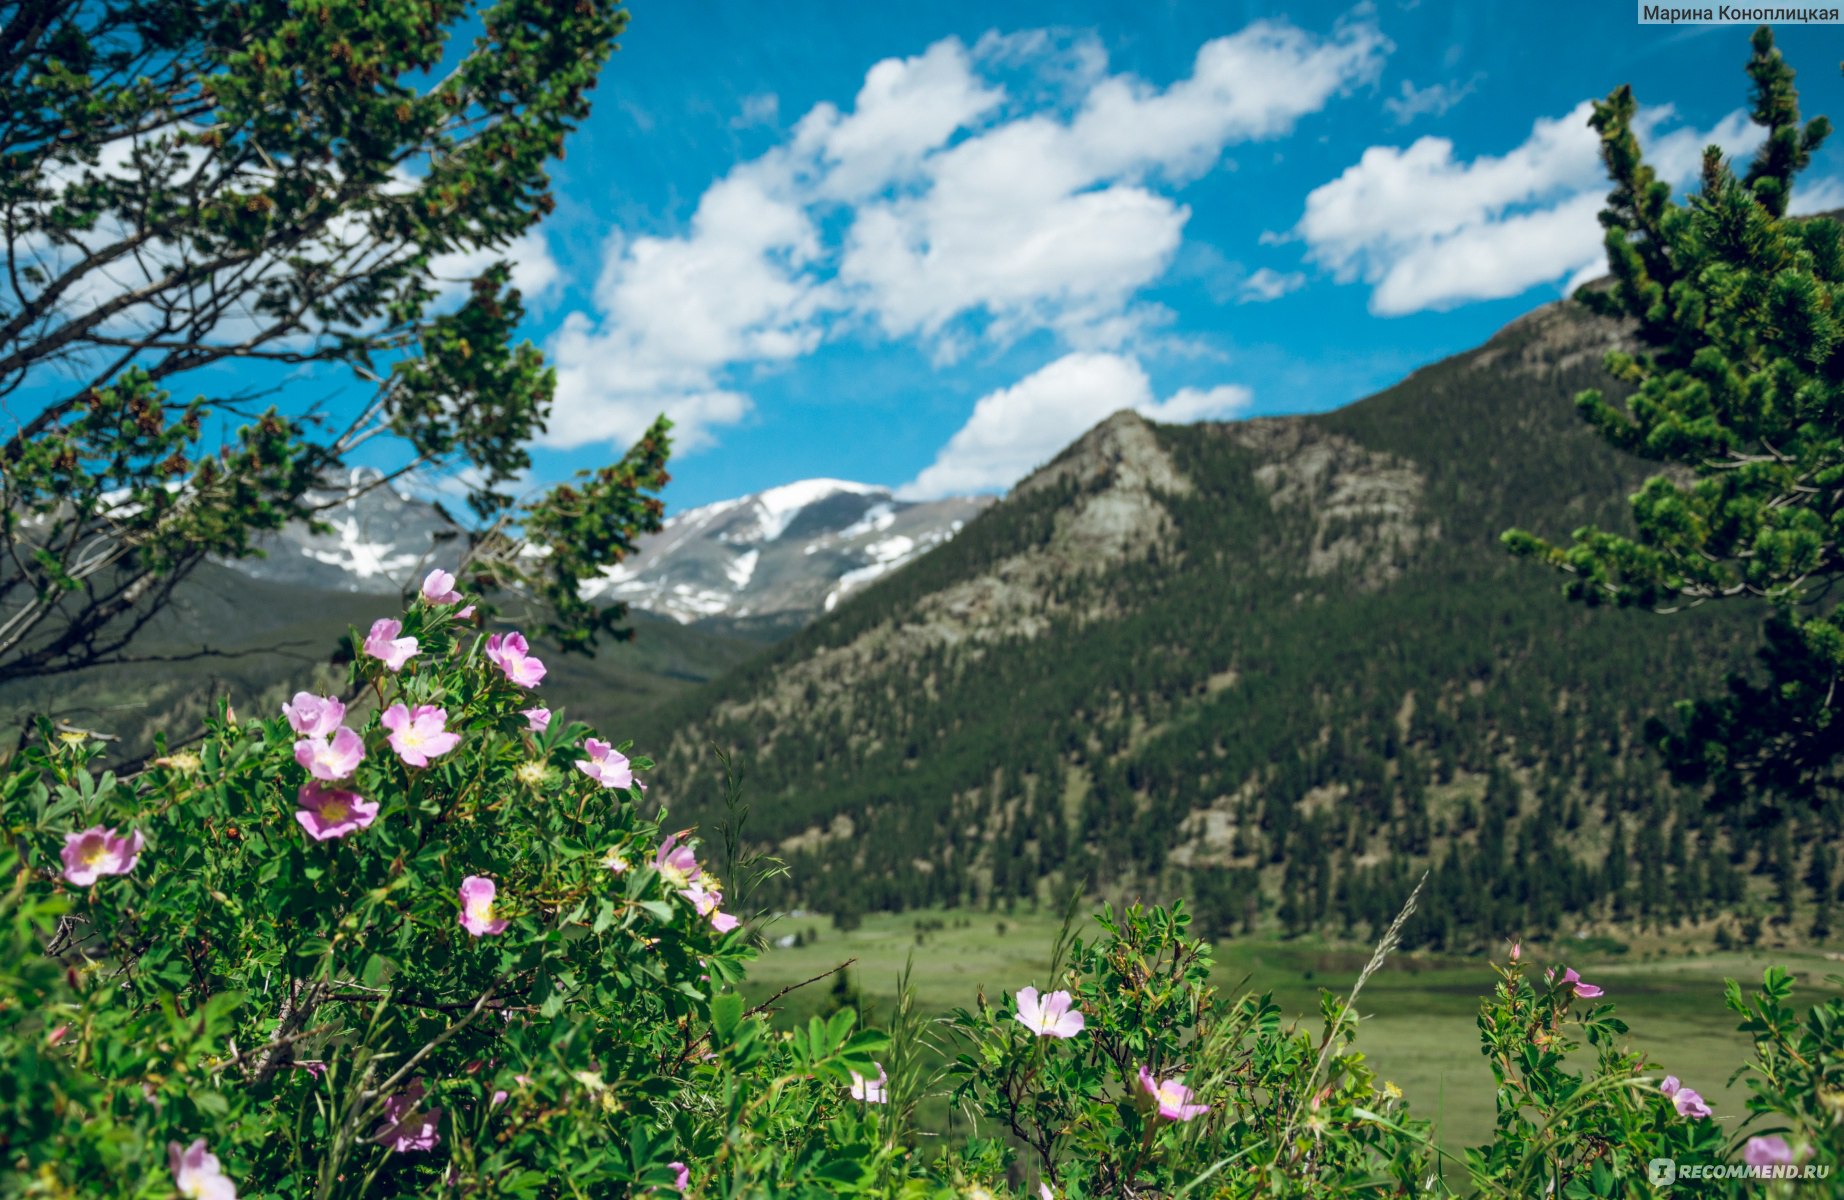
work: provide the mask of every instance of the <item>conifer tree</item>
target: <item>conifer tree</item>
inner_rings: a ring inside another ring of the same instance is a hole
[[[1593,311],[1632,322],[1641,346],[1607,355],[1607,371],[1629,396],[1623,401],[1593,389],[1577,399],[1581,414],[1609,443],[1674,469],[1651,478],[1632,499],[1632,536],[1587,526],[1562,545],[1518,529],[1504,535],[1508,547],[1567,572],[1570,598],[1671,612],[1709,602],[1751,597],[1773,606],[1761,659],[1767,681],[1732,678],[1727,695],[1679,703],[1674,723],[1649,728],[1681,781],[1710,784],[1715,802],[1734,806],[1758,789],[1823,805],[1837,794],[1836,764],[1844,742],[1834,691],[1844,662],[1844,615],[1826,596],[1844,574],[1844,243],[1835,220],[1788,217],[1795,179],[1831,131],[1824,117],[1801,123],[1793,73],[1764,25],[1753,34],[1751,117],[1768,137],[1746,172],[1738,177],[1715,146],[1704,152],[1700,190],[1680,204],[1641,153],[1636,127],[1639,106],[1629,86],[1595,105],[1592,120],[1613,187],[1601,216],[1613,285],[1582,288],[1575,297]]]
[[[658,526],[668,442],[661,422],[623,460],[520,510],[512,486],[532,463],[526,447],[547,423],[555,379],[536,347],[519,339],[523,299],[512,285],[508,246],[553,208],[546,167],[578,122],[626,16],[611,0],[140,0],[125,3],[47,0],[10,8],[0,33],[0,395],[17,418],[0,440],[0,680],[125,660],[136,632],[204,558],[250,556],[264,532],[321,511],[312,491],[373,438],[394,440],[405,468],[434,468],[466,481],[477,524],[470,587],[523,581],[564,645],[584,649],[619,616],[580,601],[576,586]],[[285,414],[223,370],[240,363],[265,367],[271,379],[323,363],[322,387],[351,387],[338,419],[297,402]],[[521,553],[525,541],[552,548],[544,557]]]

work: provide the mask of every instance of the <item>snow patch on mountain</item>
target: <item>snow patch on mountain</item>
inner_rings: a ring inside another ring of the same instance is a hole
[[[887,488],[835,479],[802,480],[752,495],[688,510],[668,518],[661,532],[642,541],[636,555],[583,589],[586,597],[616,600],[688,623],[714,616],[807,620],[834,607],[845,595],[947,540],[988,504],[990,498],[952,498],[924,503],[899,502]]]
[[[586,600],[620,601],[688,624],[716,617],[766,619],[782,630],[831,610],[848,594],[948,540],[992,501],[987,497],[954,498],[918,503],[897,500],[888,488],[836,479],[810,479],[690,509],[667,518],[660,533],[642,539],[635,554],[582,587]],[[452,566],[463,550],[462,531],[438,506],[392,488],[374,471],[359,469],[329,481],[310,495],[329,531],[312,533],[304,523],[292,523],[260,543],[267,556],[226,564],[249,575],[280,583],[360,593],[398,595],[410,593],[430,567]]]
[[[753,575],[760,558],[760,549],[752,549],[736,558],[726,569],[726,574],[738,592],[745,589]]]

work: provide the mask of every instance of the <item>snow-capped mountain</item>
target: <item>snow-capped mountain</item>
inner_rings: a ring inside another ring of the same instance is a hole
[[[293,522],[258,542],[267,555],[226,564],[259,579],[327,590],[394,595],[417,584],[425,571],[459,555],[461,530],[439,507],[386,485],[376,487],[380,474],[368,468],[353,468],[343,479],[333,478],[309,496],[310,503],[324,506],[319,518],[332,527],[331,533],[313,534],[304,523]]]
[[[785,632],[834,607],[848,593],[948,539],[991,501],[985,496],[910,503],[896,499],[888,488],[830,479],[802,481],[671,515],[661,533],[643,541],[636,556],[583,589],[589,599],[617,600],[686,623],[720,618]],[[460,556],[462,531],[439,507],[390,486],[375,486],[378,476],[361,468],[314,495],[332,532],[318,535],[294,523],[261,542],[268,556],[225,564],[260,579],[312,588],[395,595],[414,588],[426,571]]]
[[[690,510],[668,518],[662,531],[642,544],[639,552],[585,592],[690,623],[715,617],[784,626],[798,625],[834,607],[845,595],[949,539],[992,501],[990,497],[957,497],[925,502],[898,501],[887,488],[833,479],[812,479]]]

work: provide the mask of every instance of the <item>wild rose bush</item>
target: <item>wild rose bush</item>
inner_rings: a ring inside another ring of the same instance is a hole
[[[516,632],[479,637],[444,572],[401,618],[383,618],[360,637],[347,696],[298,695],[279,713],[237,719],[222,709],[198,746],[164,755],[132,780],[94,769],[94,744],[55,738],[14,758],[0,784],[6,938],[0,978],[0,1049],[10,1065],[0,1089],[0,1193],[97,1196],[620,1195],[657,1189],[739,1194],[806,1188],[803,1171],[823,1172],[825,1191],[845,1190],[870,1170],[867,1105],[849,1096],[853,1070],[869,1075],[882,1038],[834,1020],[789,1041],[758,1034],[731,990],[753,952],[724,908],[723,887],[690,839],[640,815],[648,760],[552,716],[537,698],[545,667]],[[763,1095],[733,1082],[737,1063],[769,1083]],[[713,1007],[727,1036],[713,1047]]]
[[[1380,1081],[1352,1044],[1357,1022],[1342,1001],[1326,998],[1320,1038],[1283,1024],[1281,1011],[1266,994],[1223,1001],[1208,983],[1212,960],[1208,945],[1187,935],[1189,915],[1180,906],[1101,913],[1099,939],[1072,943],[1067,968],[1053,968],[1049,997],[1030,986],[1003,1002],[957,1013],[953,1026],[970,1047],[952,1066],[955,1096],[997,1136],[971,1143],[969,1157],[990,1172],[1025,1167],[1052,1196],[1170,1196],[1186,1188],[1205,1196],[1302,1195],[1342,1196],[1415,1194],[1435,1172],[1427,1122],[1410,1119],[1394,1086]]]
[[[1355,998],[1326,995],[1315,1031],[1288,1024],[1269,996],[1219,997],[1183,906],[1103,911],[1098,936],[1059,944],[1049,972],[930,1030],[905,1000],[890,1033],[860,1028],[851,1010],[779,1032],[735,990],[755,952],[691,831],[673,829],[646,795],[649,760],[549,711],[540,698],[546,667],[516,631],[480,636],[451,575],[435,572],[410,610],[357,634],[349,687],[340,695],[297,694],[280,712],[238,719],[222,708],[198,745],[164,754],[131,779],[99,769],[93,743],[51,733],[0,769],[0,1056],[0,1195],[164,1197],[597,1196],[989,1198],[1650,1195],[1649,1160],[1838,1167],[1844,1123],[1844,1000],[1794,1011],[1790,976],[1771,971],[1757,997],[1727,996],[1756,1045],[1747,1115],[1716,1112],[1697,1090],[1721,1081],[1679,1080],[1628,1051],[1604,990],[1571,970],[1532,972],[1514,951],[1480,1017],[1483,1056],[1498,1085],[1495,1139],[1455,1160],[1359,1052]],[[948,1095],[977,1123],[973,1138],[942,1148],[913,1132],[916,1103],[932,1091]],[[931,1073],[927,1049],[954,1042],[947,1068]],[[1746,1183],[1791,1196],[1800,1182]]]

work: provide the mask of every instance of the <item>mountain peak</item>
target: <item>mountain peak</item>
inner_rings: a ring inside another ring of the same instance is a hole
[[[1019,483],[1013,491],[1022,496],[1074,480],[1079,486],[1105,481],[1112,488],[1138,492],[1162,492],[1170,494],[1189,494],[1195,489],[1161,445],[1153,424],[1132,409],[1121,409],[1094,426],[1050,462]]]
[[[644,541],[635,555],[584,590],[586,597],[618,599],[684,623],[713,620],[776,633],[786,632],[833,608],[843,596],[954,536],[991,499],[954,497],[922,503],[897,500],[888,487],[828,478],[795,481],[760,492],[687,510],[668,518],[661,533]]]

